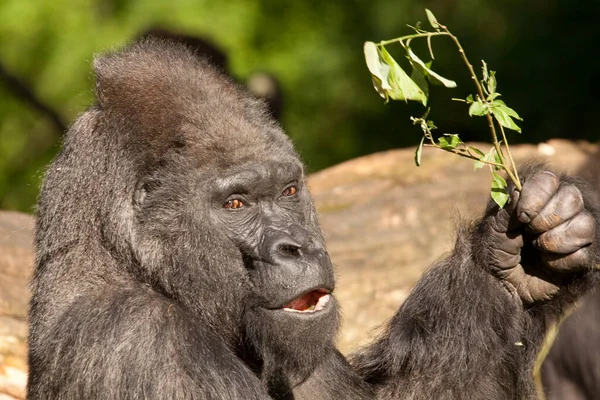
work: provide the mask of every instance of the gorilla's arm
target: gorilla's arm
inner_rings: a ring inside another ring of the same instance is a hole
[[[373,344],[351,359],[356,370],[375,390],[378,398],[428,399],[484,398],[489,399],[536,398],[533,371],[536,359],[548,331],[590,286],[595,276],[593,269],[598,263],[597,212],[585,190],[570,179],[541,171],[539,166],[521,172],[525,182],[522,193],[514,192],[505,210],[490,206],[484,218],[477,225],[460,230],[454,252],[424,276],[389,323],[384,334]]]

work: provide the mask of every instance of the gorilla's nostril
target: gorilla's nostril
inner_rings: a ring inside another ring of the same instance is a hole
[[[287,244],[282,244],[278,246],[278,252],[282,254],[288,256],[296,257],[300,257],[302,255],[301,248],[301,247],[297,245]]]

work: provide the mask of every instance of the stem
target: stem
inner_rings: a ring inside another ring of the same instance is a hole
[[[506,165],[498,140],[492,115],[489,111],[486,115],[486,117],[492,138],[493,144],[499,157],[502,162],[502,167],[506,172],[508,176],[513,182],[518,190],[522,188],[518,177],[513,159],[507,147],[508,156],[512,166]],[[440,28],[453,40],[463,61],[469,70],[471,78],[475,84],[479,100],[485,105],[489,104],[486,99],[481,85],[474,70],[472,65],[468,59],[465,52],[460,43],[457,37],[452,34],[445,25],[439,24]],[[505,145],[507,144],[502,127],[501,128],[501,132],[502,132]]]
[[[453,149],[445,149],[440,146],[440,145],[433,143],[431,144],[424,144],[424,147],[432,147],[444,150],[462,157],[481,162],[488,165],[505,168],[506,167],[502,164],[497,163],[480,159],[470,154],[461,153],[456,151]]]
[[[507,139],[505,133],[504,129],[502,125],[498,124],[500,130],[503,138],[504,145],[506,149],[508,155],[508,159],[510,160],[512,167],[513,172],[514,170],[514,178],[516,178],[516,182],[513,178],[513,182],[514,182],[516,187],[519,192],[522,188],[522,187],[513,158],[511,154]]]
[[[389,40],[382,41],[376,44],[378,46],[383,46],[397,42],[401,43],[406,40],[410,39],[437,36],[453,36],[449,32],[430,32],[413,34],[404,36]]]

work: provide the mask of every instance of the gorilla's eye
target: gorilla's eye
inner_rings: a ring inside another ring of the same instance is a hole
[[[282,192],[281,197],[288,197],[296,195],[297,189],[295,186],[291,186],[287,188]]]
[[[245,205],[244,204],[241,200],[237,199],[232,199],[234,200],[230,200],[225,203],[224,203],[223,207],[227,209],[238,209],[243,207]]]

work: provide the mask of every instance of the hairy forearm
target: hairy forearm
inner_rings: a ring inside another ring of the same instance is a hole
[[[473,248],[471,231],[462,229],[453,254],[426,273],[403,305],[389,323],[383,335],[372,345],[353,357],[352,363],[365,380],[375,387],[381,398],[427,399],[476,398],[485,392],[488,399],[536,398],[532,374],[536,358],[548,328],[588,287],[590,279],[581,273],[552,300],[532,307],[526,307],[519,298],[509,291],[502,281],[489,272],[474,254],[482,249]]]

